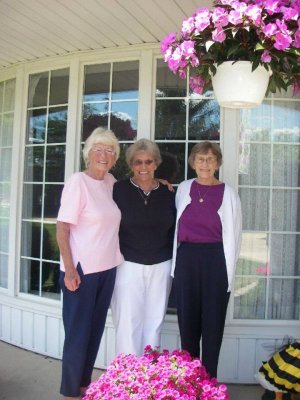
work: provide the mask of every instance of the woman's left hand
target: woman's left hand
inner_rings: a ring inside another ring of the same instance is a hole
[[[162,184],[167,186],[169,191],[173,192],[175,191],[173,186],[168,180],[162,179],[158,179],[158,181]]]

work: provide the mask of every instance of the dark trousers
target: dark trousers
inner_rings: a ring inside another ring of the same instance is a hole
[[[60,393],[65,396],[76,397],[80,395],[80,387],[85,387],[89,385],[91,381],[91,377],[105,325],[106,318],[111,299],[115,281],[116,272],[116,268],[102,272],[84,275],[79,264],[78,271],[81,279],[81,283],[78,289],[74,292],[68,290],[64,284],[64,273],[61,271],[60,282],[63,294],[63,320],[65,332],[65,337],[62,361],[62,377]]]
[[[187,351],[194,357],[200,357],[200,341],[202,338],[202,355],[201,357],[203,364],[212,377],[217,377],[217,369],[220,350],[223,336],[226,314],[229,298],[227,273],[224,252],[222,243],[184,243],[179,246],[177,254],[174,280],[177,305],[177,310],[182,349]]]

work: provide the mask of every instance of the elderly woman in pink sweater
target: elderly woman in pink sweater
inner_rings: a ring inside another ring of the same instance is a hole
[[[61,204],[57,219],[57,240],[61,255],[61,268],[60,283],[63,294],[63,320],[65,332],[65,337],[62,362],[62,378],[60,391],[65,400],[70,399],[79,399],[91,381],[91,376],[98,351],[115,282],[116,268],[123,260],[119,247],[118,234],[121,216],[120,211],[112,199],[112,190],[115,179],[109,172],[117,160],[120,152],[119,144],[113,132],[100,128],[96,128],[86,141],[83,150],[83,155],[87,170],[72,175],[66,182],[62,193]]]

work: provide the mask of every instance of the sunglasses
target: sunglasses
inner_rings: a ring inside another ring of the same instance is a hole
[[[154,160],[150,159],[144,160],[136,159],[138,160],[134,160],[133,163],[134,166],[140,166],[144,164],[144,165],[149,166],[152,164],[153,164]]]

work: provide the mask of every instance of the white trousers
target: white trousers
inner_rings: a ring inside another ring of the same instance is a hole
[[[150,345],[154,347],[160,347],[160,335],[169,297],[171,285],[171,260],[169,260],[158,264],[150,265],[144,265],[126,261],[117,268],[117,273],[115,285],[111,303],[112,316],[116,330],[116,354],[120,353],[142,355],[146,345]]]

